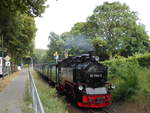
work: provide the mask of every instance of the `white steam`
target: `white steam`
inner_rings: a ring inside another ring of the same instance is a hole
[[[67,49],[77,48],[85,51],[94,51],[94,46],[89,42],[91,41],[87,40],[85,36],[77,36],[73,37],[69,37],[65,42],[65,44],[64,48]]]

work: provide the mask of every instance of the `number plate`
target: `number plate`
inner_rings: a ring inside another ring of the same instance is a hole
[[[90,78],[102,77],[102,74],[90,74]]]

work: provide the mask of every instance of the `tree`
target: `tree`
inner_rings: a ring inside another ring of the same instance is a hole
[[[149,37],[145,31],[145,29],[143,25],[136,25],[138,26],[134,26],[131,30],[133,31],[131,32],[132,31],[127,32],[129,33],[128,37],[124,38],[122,43],[119,44],[123,46],[120,48],[120,54],[124,56],[131,55],[133,55],[135,53],[140,53],[149,52],[150,48],[150,41],[148,39]]]
[[[23,14],[27,14],[31,16],[41,16],[41,15],[44,11],[47,6],[45,6],[45,2],[48,0],[1,0],[0,9],[4,9],[0,11],[4,11],[5,12],[6,10],[10,12],[11,12],[11,14],[18,12],[18,11],[22,13]]]
[[[19,16],[11,18],[11,19],[7,25],[7,26],[3,32],[4,40],[5,38],[4,45],[8,50],[8,52],[15,60],[16,56],[17,58],[24,57],[26,55],[30,55],[28,54],[32,53],[34,45],[33,46],[34,41],[35,33],[36,30],[34,20],[33,18],[26,15],[23,15]]]
[[[84,35],[85,39],[83,40],[88,41],[89,44],[92,45],[93,45],[93,47],[91,46],[92,48],[90,49],[94,50],[97,56],[100,56],[101,60],[108,59],[107,51],[105,50],[107,50],[106,41],[100,39],[98,35],[98,27],[95,23],[89,22],[77,22],[72,28],[70,32],[70,33],[74,35],[75,36],[73,37],[82,36],[81,39]],[[81,49],[77,50],[77,53],[79,50]],[[89,49],[88,49],[89,51],[91,50]],[[83,51],[86,52],[88,51]],[[82,53],[81,51],[80,53]]]
[[[96,38],[93,38],[92,37],[91,42],[93,45],[94,46],[96,55],[99,56],[101,61],[105,60],[109,58],[109,56],[107,52],[107,42],[103,40],[99,40],[101,39],[98,37],[94,37]]]
[[[137,17],[135,12],[131,11],[130,11],[129,7],[125,4],[122,4],[118,2],[115,2],[111,3],[105,2],[104,4],[96,7],[93,13],[89,18],[88,16],[87,22],[92,23],[94,24],[92,25],[96,25],[97,31],[96,35],[100,37],[99,38],[107,43],[107,50],[110,56],[112,56],[115,54],[121,54],[122,52],[126,52],[125,56],[132,55],[137,52],[146,52],[146,47],[144,43],[148,42],[149,37],[145,31],[144,27],[139,24],[138,23],[138,17]]]
[[[34,45],[34,41],[36,29],[34,19],[34,17],[41,16],[47,6],[44,5],[44,3],[48,0],[1,0],[0,7],[0,37],[3,37],[3,44],[6,49],[7,47],[7,52],[9,56],[11,56],[12,61],[18,63],[20,63],[20,59],[25,56],[31,55],[33,51]],[[1,43],[2,45],[2,41],[1,39]]]
[[[81,35],[85,34],[85,25],[88,23],[84,22],[78,22],[75,24],[74,25],[71,30],[70,32],[72,33],[70,34],[79,35],[83,34]]]
[[[47,54],[47,50],[41,49],[34,49],[34,51],[32,55],[33,61],[35,64],[43,63],[47,63],[48,61]]]
[[[97,25],[91,22],[78,22],[75,24],[74,25],[71,29],[70,33],[75,36],[80,35],[86,36],[88,40],[89,39],[97,37],[97,31],[98,33],[97,28],[98,28]]]
[[[57,50],[57,52],[59,55],[59,57],[62,57],[63,56],[64,48],[63,49],[64,40],[62,40],[62,38],[60,36],[53,32],[51,32],[49,36],[49,40],[50,42],[48,46],[49,50],[48,51],[48,55],[50,60],[54,60],[54,54]]]
[[[72,28],[70,32],[66,32],[60,35],[60,36],[54,33],[50,34],[49,38],[51,41],[49,45],[49,52],[51,53],[51,57],[52,57],[54,52],[57,51],[63,56],[63,52],[62,51],[68,50],[71,55],[75,55],[79,54],[84,53],[90,50],[94,50],[96,51],[96,55],[100,56],[102,59],[100,60],[108,59],[108,57],[112,58],[110,57],[120,54],[118,55],[127,56],[125,57],[132,55],[136,53],[140,53],[149,52],[150,50],[150,44],[149,37],[146,32],[144,27],[142,24],[138,23],[138,18],[136,14],[136,12],[130,11],[129,7],[125,4],[122,4],[118,2],[115,2],[111,3],[105,2],[104,4],[96,7],[93,13],[90,17],[87,18],[87,22],[77,22]]]

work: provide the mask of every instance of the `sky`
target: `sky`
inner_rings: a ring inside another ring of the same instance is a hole
[[[91,15],[92,15],[93,11],[96,7],[96,6],[101,5],[105,2],[111,2],[118,1],[122,3],[126,3],[130,8],[131,11],[135,11],[139,13],[138,14],[137,16],[139,17],[141,23],[145,25],[146,30],[150,36],[150,12],[149,14],[150,8],[150,1],[148,0],[48,0],[46,4],[50,5],[49,6],[42,15],[42,17],[39,17],[35,18],[35,21],[37,29],[35,41],[35,48],[42,49],[47,49],[48,42],[49,44],[48,37],[50,32],[55,32],[56,34],[60,34],[64,32],[70,31],[74,24],[78,22],[85,22],[87,17]]]

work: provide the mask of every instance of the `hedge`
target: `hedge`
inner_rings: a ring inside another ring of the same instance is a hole
[[[145,67],[149,67],[150,65],[150,53],[147,53],[143,54],[137,54],[133,56],[127,58],[123,57],[120,57],[120,56],[111,60],[107,60],[100,63],[102,63],[108,66],[110,66],[114,64],[118,64],[127,62],[127,61],[131,62],[137,60],[140,66]]]
[[[113,90],[112,95],[113,93],[113,100],[116,101],[120,101],[124,100],[129,99],[137,94],[137,92],[142,91],[144,88],[145,90],[144,86],[148,87],[148,83],[149,81],[145,84],[147,85],[141,85],[141,83],[143,84],[145,83],[145,79],[144,78],[147,80],[149,73],[142,73],[141,75],[141,70],[145,69],[149,69],[147,68],[142,68],[145,67],[150,67],[150,53],[147,53],[143,54],[137,54],[133,56],[127,58],[119,56],[111,60],[108,60],[101,62],[109,67],[109,80],[117,87]]]

